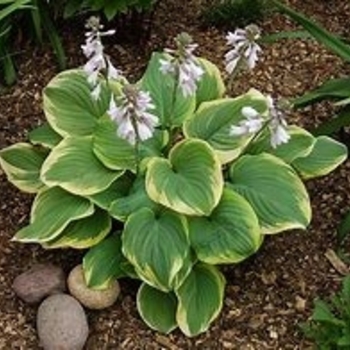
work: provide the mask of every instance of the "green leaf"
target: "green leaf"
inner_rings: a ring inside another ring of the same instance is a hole
[[[140,316],[149,327],[159,332],[167,334],[169,333],[177,327],[176,318],[177,299],[173,293],[165,293],[143,283],[139,289],[137,296],[137,306]]]
[[[93,151],[100,161],[108,168],[115,170],[127,169],[132,170],[136,170],[136,164],[135,149],[128,141],[117,136],[117,130],[116,125],[107,115],[102,118],[99,121],[93,135]]]
[[[202,140],[192,139],[186,139],[174,146],[170,152],[169,156],[169,160],[161,158],[154,158],[149,162],[146,177],[146,190],[150,198],[155,202],[159,203],[180,213],[191,215],[209,215],[220,199],[223,187],[223,180],[220,163],[214,152],[208,144]]]
[[[159,206],[159,205],[151,200],[147,194],[145,187],[145,178],[137,178],[131,187],[129,192],[122,196],[120,196],[112,202],[109,208],[109,212],[111,216],[119,220],[124,222],[131,214],[142,208],[148,208],[152,210],[156,210]]]
[[[342,109],[341,109],[337,115],[333,116],[327,120],[323,122],[318,126],[312,130],[312,132],[315,136],[326,135],[330,135],[337,132],[342,128],[347,126],[350,125],[350,110],[349,106],[347,106]]]
[[[40,179],[40,169],[47,155],[45,151],[26,143],[18,143],[0,150],[0,164],[8,178],[8,180],[24,192],[35,193],[44,187],[44,185]]]
[[[175,88],[175,78],[170,74],[163,74],[160,70],[160,59],[166,59],[168,56],[164,54],[157,53],[153,53],[145,73],[140,83],[142,90],[149,91],[153,102],[156,108],[152,113],[158,116],[160,120],[160,124],[164,126],[181,126],[184,120],[190,116],[191,116],[195,109],[195,96],[184,97],[180,87]],[[174,92],[176,92],[175,98],[174,96]]]
[[[249,106],[255,109],[262,115],[267,111],[267,106],[265,97],[256,90],[251,89],[248,93],[236,98],[226,98],[202,103],[194,115],[185,122],[183,130],[186,137],[198,138],[207,141],[213,148],[223,164],[230,162],[238,157],[254,136],[253,135],[231,136],[230,131],[232,125],[238,125],[245,117],[241,114],[242,107]]]
[[[181,286],[175,291],[179,302],[176,317],[178,325],[183,333],[188,336],[195,336],[205,331],[209,328],[210,324],[219,314],[222,308],[225,284],[225,280],[223,276],[216,267],[203,264],[197,264],[193,269]]]
[[[269,130],[264,132],[248,147],[247,153],[252,154],[259,154],[265,152],[269,153],[281,159],[289,164],[294,160],[299,157],[304,157],[310,153],[316,141],[315,137],[304,129],[294,125],[290,125],[287,129],[290,136],[290,140],[286,143],[280,145],[276,148],[272,148],[270,141],[271,136]]]
[[[174,283],[176,276],[184,265],[189,256],[190,245],[189,244],[186,219],[182,216],[169,211],[160,212],[156,214],[151,210],[147,208],[143,208],[129,216],[122,235],[123,249],[123,253],[134,266],[136,271],[142,280],[151,285],[163,291],[167,291],[171,290],[175,287]]]
[[[54,148],[42,166],[41,177],[42,181],[48,186],[59,186],[72,193],[79,195],[92,195],[101,192],[107,188],[119,177],[123,174],[123,171],[113,171],[103,166],[94,154],[92,150],[92,137],[67,137],[59,145]]]
[[[223,97],[225,92],[225,87],[220,71],[216,65],[207,60],[203,58],[198,58],[198,62],[203,69],[204,73],[200,81],[199,81],[196,93],[196,100],[197,106],[204,102],[213,100],[218,99]]]
[[[350,232],[350,211],[348,211],[345,216],[346,217],[343,217],[337,229],[337,237],[340,242],[344,240],[348,235]]]
[[[240,195],[229,189],[225,188],[221,199],[218,205],[209,217],[189,218],[190,239],[191,245],[195,251],[198,259],[209,264],[214,264],[237,263],[245,259],[257,251],[260,246],[262,239],[260,232],[259,221],[254,211],[248,202]]]
[[[347,150],[346,146],[326,136],[318,136],[311,152],[305,157],[298,158],[293,161],[292,165],[302,177],[302,178],[307,179],[323,176],[328,174],[336,168],[347,159]]]
[[[62,137],[53,130],[48,123],[44,123],[44,124],[31,131],[28,136],[31,143],[35,145],[41,145],[50,149],[54,148],[62,139]]]
[[[51,127],[59,134],[64,137],[69,136],[78,136],[91,135],[96,127],[99,118],[104,115],[109,105],[109,94],[106,86],[102,83],[102,89],[99,101],[94,101],[91,96],[91,87],[88,83],[86,74],[81,70],[76,69],[62,72],[52,79],[44,91],[44,111],[47,119]]]
[[[91,201],[99,207],[108,211],[112,203],[117,199],[123,197],[127,195],[130,189],[133,184],[133,180],[130,175],[130,174],[126,173],[116,179],[109,187],[101,192],[88,196]]]
[[[311,218],[311,210],[309,197],[304,185],[292,167],[287,164],[275,156],[263,153],[259,155],[245,155],[232,165],[230,169],[231,188],[243,196],[250,204],[253,208],[259,219],[263,234],[272,234],[291,229],[301,228],[305,229],[310,222]]]
[[[340,40],[334,35],[303,15],[295,11],[279,2],[280,1],[273,0],[273,2],[280,10],[288,15],[291,19],[295,21],[299,24],[305,29],[318,41],[325,46],[330,50],[345,60],[350,62],[350,46],[346,44]]]
[[[346,98],[350,96],[350,78],[346,77],[347,78],[343,78],[331,79],[326,81],[319,87],[314,90],[303,95],[297,98],[292,101],[294,107],[299,108],[316,102],[320,100],[329,99],[339,99]]]
[[[312,320],[318,322],[323,322],[332,324],[337,325],[342,325],[343,323],[338,319],[334,316],[330,308],[327,303],[321,300],[314,300],[315,308],[312,315]]]
[[[92,204],[87,199],[73,195],[57,187],[46,189],[38,193],[32,206],[30,224],[17,232],[12,240],[27,243],[41,243],[50,241],[59,236],[59,235],[72,221],[87,217],[93,214],[94,208]]]
[[[95,289],[106,289],[114,279],[125,276],[125,273],[122,268],[123,263],[125,259],[123,256],[121,249],[122,244],[121,241],[120,234],[113,234],[90,249],[85,255],[83,259],[83,267],[85,279],[88,286]]]
[[[112,224],[111,219],[107,212],[97,209],[91,216],[71,222],[56,238],[43,244],[44,249],[70,248],[79,249],[84,249],[89,248],[97,244],[107,236],[111,229]]]

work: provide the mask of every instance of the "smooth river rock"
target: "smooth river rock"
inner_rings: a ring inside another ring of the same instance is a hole
[[[18,297],[19,297],[24,301],[28,303],[38,303],[48,296],[57,293],[63,293],[66,289],[66,278],[64,272],[60,267],[49,264],[37,264],[27,271],[16,277],[13,283],[13,288]]]
[[[90,309],[103,309],[108,307],[114,304],[118,297],[120,293],[120,289],[119,284],[117,280],[112,281],[108,287],[108,288],[101,290],[89,288],[86,283],[84,276],[82,265],[77,265],[70,273],[68,279],[68,288],[71,294],[82,304],[86,307]]]
[[[46,350],[82,350],[88,337],[89,330],[87,320],[84,309],[76,299],[69,295],[65,294],[57,294],[49,297],[43,301],[38,310],[37,317],[37,331],[41,346]]]

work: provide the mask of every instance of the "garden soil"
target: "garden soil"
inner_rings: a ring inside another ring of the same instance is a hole
[[[122,292],[116,304],[104,311],[87,311],[91,329],[86,349],[98,350],[109,349],[283,349],[310,349],[312,345],[303,338],[299,325],[310,317],[315,297],[327,297],[339,289],[343,271],[335,262],[331,263],[325,254],[331,249],[346,261],[349,243],[339,251],[336,240],[336,229],[342,217],[350,207],[350,162],[348,161],[328,176],[307,182],[313,209],[313,220],[307,231],[291,231],[267,237],[260,251],[248,260],[236,266],[228,266],[223,269],[227,282],[223,311],[207,332],[197,337],[187,338],[177,330],[165,337],[147,328],[138,315],[135,300],[138,282],[121,280]],[[55,263],[63,267],[67,273],[80,261],[84,253],[70,250],[45,251],[39,245],[23,245],[9,241],[17,230],[28,223],[32,196],[21,193],[8,182],[0,169],[0,349],[16,349],[31,350],[40,349],[35,329],[36,306],[27,306],[15,296],[11,286],[15,277],[37,263]],[[160,2],[152,19],[144,24],[150,27],[150,36],[135,42],[131,27],[121,29],[106,43],[106,50],[120,69],[133,80],[139,78],[152,51],[172,46],[172,38],[181,31],[188,31],[199,45],[198,53],[223,68],[222,59],[225,52],[225,30],[204,27],[199,19],[199,1],[185,1],[165,0]],[[349,75],[349,66],[312,40],[292,39],[263,45],[262,58],[254,71],[240,75],[231,94],[242,93],[253,87],[277,97],[291,98],[310,90],[329,78]],[[57,64],[48,44],[39,49],[20,35],[16,40],[16,61],[18,65],[18,81],[13,87],[0,91],[0,149],[25,139],[28,132],[43,121],[41,92],[43,88],[57,72]],[[320,1],[312,0],[292,0],[290,5],[322,23],[325,27],[341,36],[350,38],[350,2],[345,0]],[[85,62],[79,46],[84,42],[83,18],[59,24],[67,54],[69,67],[77,67]],[[290,123],[296,123],[310,129],[334,115],[334,108],[328,103],[321,103],[287,117]],[[266,16],[261,25],[264,35],[297,28],[291,21],[275,12]]]

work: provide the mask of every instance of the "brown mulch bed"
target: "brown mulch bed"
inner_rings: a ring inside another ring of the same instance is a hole
[[[350,206],[350,161],[328,176],[307,183],[313,206],[313,221],[307,232],[293,231],[266,238],[263,248],[252,258],[237,266],[224,267],[227,285],[223,312],[205,334],[189,339],[177,331],[168,336],[161,335],[148,329],[138,316],[135,303],[137,283],[129,280],[121,281],[122,294],[114,306],[104,311],[88,313],[91,331],[86,349],[294,349],[305,349],[311,346],[303,338],[297,326],[310,316],[313,299],[317,296],[326,296],[338,289],[341,277],[324,256],[328,248],[336,249],[335,232],[342,216]],[[22,193],[9,184],[0,169],[0,349],[21,349],[30,350],[39,348],[35,330],[35,320],[36,308],[23,304],[13,293],[11,286],[15,277],[36,262],[52,262],[62,265],[67,272],[80,261],[82,253],[68,250],[46,251],[35,245],[20,245],[9,241],[15,232],[27,223],[32,197]],[[263,57],[258,66],[253,72],[241,75],[236,84],[234,93],[238,94],[252,87],[275,96],[291,98],[316,86],[330,77],[346,75],[349,71],[342,61],[311,40],[283,40],[276,43],[264,45]],[[150,39],[143,44],[127,43],[124,37],[127,33],[117,33],[116,38],[108,43],[107,50],[117,65],[135,79],[141,74],[151,50],[172,46],[172,37],[182,31],[188,31],[199,45],[199,53],[222,67],[222,58],[225,51],[225,32],[212,28],[203,28],[198,20],[198,1],[175,1],[167,0],[162,2],[155,15]],[[38,49],[27,43],[19,43],[22,54],[17,61],[19,74],[17,84],[0,94],[0,148],[25,139],[26,133],[43,119],[41,108],[41,90],[55,74],[56,63],[49,47]],[[331,31],[350,38],[347,22],[350,17],[350,3],[344,0],[325,1],[303,0],[288,1],[295,8],[318,20]],[[70,68],[85,62],[78,47],[84,40],[83,29],[66,22],[62,28]],[[333,109],[331,105],[324,103],[291,116],[291,121],[311,128],[332,115]],[[271,14],[261,23],[265,34],[296,28],[292,22],[279,14]]]

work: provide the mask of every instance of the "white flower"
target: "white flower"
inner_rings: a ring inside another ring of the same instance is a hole
[[[101,87],[98,81],[98,76],[102,70],[106,70],[106,74],[108,79],[118,79],[121,75],[120,71],[115,68],[112,64],[109,58],[105,56],[103,50],[104,48],[102,44],[101,37],[103,36],[112,35],[116,32],[114,30],[104,31],[106,32],[99,31],[104,27],[99,24],[99,19],[96,17],[91,17],[88,21],[86,27],[92,29],[85,34],[86,38],[85,45],[81,46],[84,54],[88,59],[87,63],[84,66],[84,70],[88,77],[87,79],[89,83],[93,89],[91,95],[96,100],[100,97]]]
[[[119,100],[119,105],[117,105],[113,96],[112,96],[108,112],[107,112],[112,120],[118,125],[117,130],[117,135],[122,138],[127,140],[130,144],[134,145],[138,140],[143,141],[152,137],[155,128],[158,123],[158,117],[146,111],[156,108],[153,104],[149,93],[138,90],[135,86],[128,85],[123,88],[123,93]]]
[[[260,36],[260,29],[255,25],[249,25],[244,29],[238,29],[233,33],[229,32],[226,37],[228,45],[233,46],[233,49],[229,51],[225,54],[226,71],[231,75],[235,70],[239,62],[244,61],[249,69],[253,69],[255,66],[258,59],[258,54],[261,50],[261,47],[255,42]]]
[[[271,96],[267,96],[267,100],[268,104],[270,118],[269,130],[270,128],[271,137],[270,142],[272,147],[275,148],[280,145],[289,141],[290,137],[287,131],[287,123],[281,110],[276,107],[273,100]]]
[[[231,136],[239,136],[251,134],[255,134],[256,132],[260,131],[263,126],[264,120],[257,111],[253,108],[249,106],[247,106],[242,108],[241,112],[242,114],[246,119],[240,121],[238,126],[235,125],[231,126],[230,133]]]
[[[195,92],[197,88],[197,84],[201,79],[204,72],[193,53],[193,51],[197,48],[197,44],[192,43],[192,39],[187,33],[182,33],[175,38],[177,46],[177,50],[165,49],[168,54],[173,54],[176,56],[169,55],[169,59],[160,59],[160,71],[164,74],[172,74],[176,76],[180,87],[181,87],[184,97],[192,96]]]

